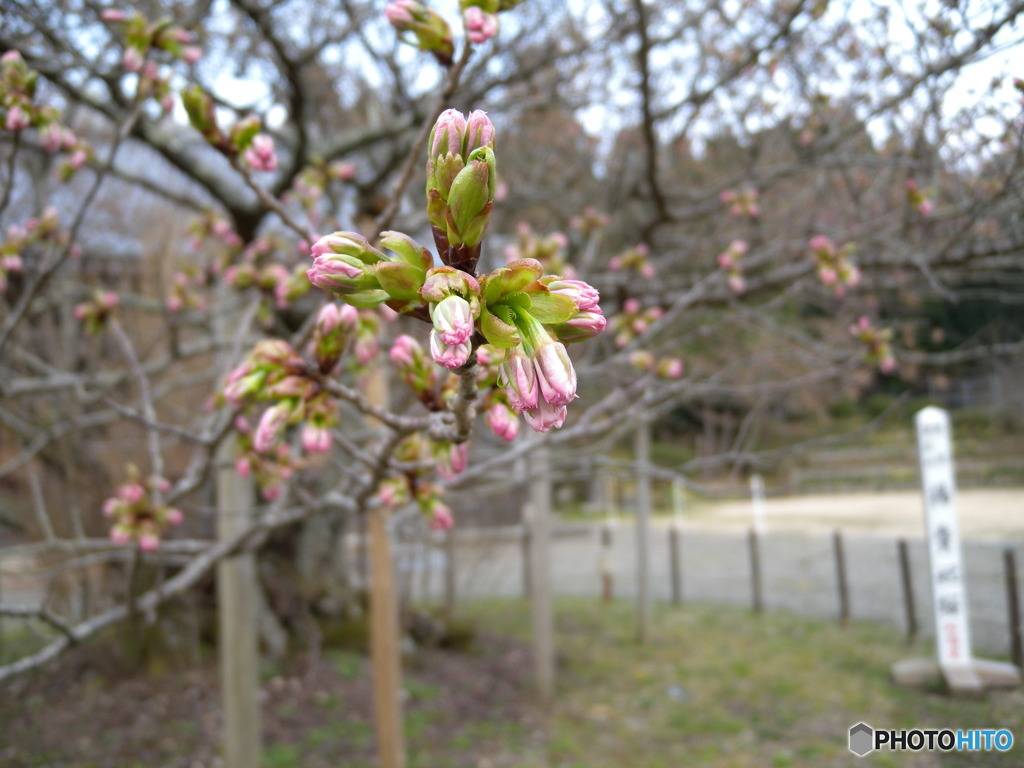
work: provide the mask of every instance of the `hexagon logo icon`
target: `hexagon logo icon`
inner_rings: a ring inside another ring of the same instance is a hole
[[[860,757],[864,757],[873,751],[873,728],[864,722],[860,722],[849,729],[849,750]]]

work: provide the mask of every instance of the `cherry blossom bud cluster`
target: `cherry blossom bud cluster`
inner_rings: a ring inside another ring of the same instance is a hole
[[[109,535],[112,541],[119,544],[135,542],[141,551],[154,551],[159,548],[161,539],[169,528],[180,525],[184,518],[181,511],[162,502],[162,498],[170,489],[170,483],[162,478],[140,479],[138,472],[134,466],[128,465],[129,480],[117,488],[114,495],[103,502],[102,513],[113,522]]]
[[[544,265],[546,271],[570,277],[575,277],[575,269],[566,261],[566,252],[569,245],[569,238],[562,232],[556,231],[545,236],[535,235],[527,222],[520,222],[517,226],[517,243],[506,246],[503,253],[507,263],[525,258],[534,259]]]
[[[199,271],[195,266],[189,265],[174,275],[165,304],[167,311],[171,313],[178,313],[188,309],[203,311],[207,308],[207,301],[199,291],[206,286],[206,275]]]
[[[451,480],[466,469],[468,463],[469,447],[468,443],[452,443],[440,441],[432,444],[433,457],[436,462],[436,470],[438,475],[445,480]]]
[[[268,339],[258,343],[243,362],[230,373],[222,390],[223,397],[233,405],[240,406],[252,403],[270,403],[261,416],[252,438],[253,450],[259,454],[271,454],[276,452],[287,428],[305,422],[301,434],[304,449],[308,452],[325,452],[330,449],[331,441],[328,429],[338,422],[337,405],[320,386],[304,361],[287,342],[277,339]]]
[[[831,289],[837,298],[842,298],[845,294],[847,288],[854,288],[860,283],[860,271],[850,259],[856,248],[852,243],[848,243],[841,248],[837,248],[829,238],[823,235],[816,235],[809,240],[809,248],[817,266],[817,273],[822,284]]]
[[[422,51],[429,52],[443,65],[451,65],[454,48],[451,30],[448,24],[442,16],[415,0],[396,0],[385,7],[384,13],[388,21],[400,34],[402,40],[417,47]]]
[[[725,205],[729,206],[729,212],[731,216],[738,217],[746,216],[755,219],[759,217],[761,213],[759,201],[759,191],[752,187],[744,187],[738,190],[726,189],[719,194],[720,201]]]
[[[167,53],[172,59],[181,60],[188,64],[195,64],[203,55],[202,49],[193,44],[193,35],[183,28],[172,24],[169,19],[160,19],[151,23],[147,18],[137,11],[129,14],[119,9],[109,8],[100,13],[103,20],[118,27],[124,42],[124,49],[122,55],[122,65],[126,72],[141,73],[145,67],[150,56],[157,52]]]
[[[65,246],[69,238],[68,233],[60,230],[57,210],[52,206],[47,206],[40,217],[30,217],[20,224],[13,223],[8,226],[4,237],[0,242],[0,292],[6,291],[11,275],[22,273],[24,266],[24,254],[34,247],[45,245]]]
[[[427,183],[427,210],[436,246],[443,263],[473,273],[479,252],[479,246],[489,222],[496,190],[495,129],[484,111],[477,110],[466,116],[452,108],[441,113],[432,129],[428,142]]]
[[[244,151],[244,158],[247,164],[255,170],[271,172],[277,169],[278,162],[272,138],[265,134],[261,133],[253,137],[251,145]]]
[[[725,251],[718,255],[717,260],[719,265],[726,273],[728,286],[733,293],[740,294],[745,288],[745,282],[743,274],[742,259],[747,252],[749,247],[747,242],[743,240],[733,240]]]
[[[418,341],[411,336],[403,333],[395,341],[390,351],[389,356],[392,363],[398,370],[402,378],[410,387],[422,402],[430,404],[435,403],[435,395],[434,391],[437,384],[436,366]]]
[[[192,249],[198,249],[207,239],[212,238],[231,248],[240,250],[243,245],[242,239],[233,229],[228,220],[208,210],[204,215],[194,220],[189,227],[189,232],[192,236]]]
[[[684,370],[683,361],[674,357],[666,357],[658,358],[652,353],[646,350],[635,350],[629,353],[629,365],[641,373],[652,373],[659,378],[667,380],[677,380],[681,378]]]
[[[645,279],[653,279],[656,273],[653,265],[649,260],[649,247],[645,244],[639,244],[610,259],[609,264],[609,269],[614,272],[622,270],[634,271]]]
[[[94,292],[90,299],[75,306],[73,310],[73,316],[83,327],[86,333],[94,335],[103,330],[119,303],[119,298],[116,293],[109,291],[98,291]]]
[[[909,178],[905,183],[905,189],[908,202],[912,208],[918,212],[921,216],[926,218],[932,215],[934,211],[934,204],[928,191],[920,188],[915,180]]]
[[[430,470],[419,468],[385,478],[380,485],[377,494],[378,501],[389,509],[394,510],[411,503],[416,503],[432,530],[445,530],[453,526],[453,516],[451,510],[442,502],[442,489],[435,484],[424,479],[424,475]],[[445,469],[438,469],[439,474],[450,476],[464,468],[468,451],[465,444],[459,445],[444,443],[433,446],[422,435],[416,434],[408,437],[401,442],[395,452],[395,460],[410,465],[431,465],[435,460],[435,455],[444,457]]]
[[[359,311],[349,305],[340,306],[332,302],[323,306],[318,313],[313,335],[313,347],[320,373],[328,374],[335,369],[345,350],[357,332],[359,324]]]
[[[612,326],[615,333],[614,344],[620,349],[626,347],[631,341],[644,334],[651,325],[663,316],[663,310],[657,306],[644,308],[637,299],[633,298],[625,300],[621,312],[612,318]]]
[[[499,30],[499,20],[497,14],[501,8],[500,0],[461,0],[460,7],[467,38],[470,42],[477,44],[483,43],[497,35]]]
[[[585,239],[604,230],[610,222],[610,217],[594,208],[587,206],[581,214],[572,217],[570,221],[570,226],[574,229],[579,231]]]
[[[37,129],[39,144],[49,154],[65,153],[57,175],[66,182],[93,157],[93,151],[90,145],[78,138],[72,130],[60,123],[58,110],[36,103],[38,73],[28,67],[19,51],[12,49],[0,57],[0,129],[17,133],[32,128]]]
[[[281,496],[286,482],[292,478],[298,466],[297,461],[292,456],[288,445],[282,443],[277,445],[275,449],[268,452],[257,452],[254,443],[254,429],[244,417],[239,416],[235,423],[239,456],[235,464],[236,472],[243,478],[253,478],[263,499],[268,502],[272,502]]]
[[[888,328],[876,328],[866,316],[861,316],[857,321],[849,327],[850,334],[865,346],[865,360],[869,365],[876,366],[884,374],[892,374],[896,367],[896,361],[891,346],[892,330]]]

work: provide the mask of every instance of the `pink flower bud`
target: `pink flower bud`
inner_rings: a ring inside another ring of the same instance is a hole
[[[253,140],[252,144],[244,154],[245,161],[255,170],[272,171],[278,167],[278,160],[276,156],[272,138],[264,134],[258,134]]]
[[[918,206],[918,211],[922,216],[927,217],[931,216],[934,209],[934,205],[930,199],[923,199]]]
[[[626,300],[623,304],[623,311],[629,314],[633,314],[639,311],[640,307],[639,300],[632,298]]]
[[[431,530],[447,530],[452,528],[454,523],[453,516],[450,509],[446,506],[442,504],[436,504],[433,509],[431,518],[429,524]]]
[[[28,127],[30,123],[27,115],[23,109],[18,105],[14,105],[8,110],[6,118],[6,129],[13,132],[22,130]]]
[[[142,68],[144,61],[143,53],[137,48],[130,46],[123,51],[122,64],[125,70],[129,72],[138,72]]]
[[[183,522],[184,516],[182,512],[176,508],[171,508],[166,511],[165,517],[168,523],[173,526],[178,526]]]
[[[537,378],[542,398],[553,405],[566,405],[576,398],[577,379],[575,371],[564,345],[559,342],[551,342],[543,345],[535,351],[534,362],[537,374]]]
[[[599,305],[600,295],[597,289],[585,282],[577,280],[555,280],[548,283],[547,287],[551,292],[569,296],[576,304],[579,311],[588,311]]]
[[[329,429],[325,427],[307,423],[303,428],[301,436],[302,443],[304,450],[310,453],[325,453],[330,450],[332,443],[331,435]]]
[[[76,170],[80,169],[85,163],[87,159],[87,155],[85,151],[81,150],[76,150],[68,160],[68,164],[71,169]]]
[[[463,13],[463,20],[469,42],[480,44],[492,38],[497,34],[499,27],[499,22],[496,15],[485,12],[477,6],[469,6]]]
[[[465,299],[457,295],[449,295],[438,303],[430,305],[430,313],[434,328],[446,345],[452,346],[464,344],[470,340],[474,330],[474,322],[470,305]]]
[[[882,359],[879,364],[879,368],[881,372],[887,375],[891,374],[895,371],[896,365],[895,359],[891,356],[887,356]]]
[[[518,433],[518,419],[514,411],[503,403],[497,401],[486,411],[486,418],[488,425],[497,437],[505,441],[511,441],[515,439]]]
[[[466,121],[465,136],[465,152],[467,156],[475,149],[486,146],[494,147],[495,130],[486,112],[478,109],[470,113]]]
[[[262,489],[261,495],[264,500],[268,502],[273,502],[281,496],[283,490],[281,485],[275,483]]]
[[[61,149],[63,142],[63,133],[59,124],[55,122],[48,125],[40,131],[40,145],[43,150],[49,153],[55,153]]]
[[[9,254],[0,259],[0,265],[6,272],[21,272],[23,265],[20,255],[16,254]]]
[[[559,406],[553,405],[541,399],[536,409],[523,412],[526,423],[536,432],[546,432],[553,428],[559,428],[563,425],[567,415],[567,408],[563,405]]]
[[[131,539],[131,534],[129,530],[122,526],[113,526],[110,531],[110,540],[117,544],[127,544]]]
[[[125,13],[120,9],[105,9],[101,14],[101,18],[106,21],[116,23],[124,21],[125,17]]]
[[[254,449],[260,453],[267,453],[274,447],[280,438],[287,423],[289,410],[284,404],[278,404],[267,409],[263,414],[257,427],[254,438]]]
[[[447,109],[439,115],[431,132],[430,143],[430,158],[449,155],[461,156],[463,143],[467,126],[465,116],[456,109]]]
[[[511,406],[520,412],[532,410],[537,407],[539,393],[536,374],[532,361],[525,354],[521,346],[509,350],[505,360],[499,371],[499,384],[505,388],[505,392]]]
[[[834,248],[832,241],[826,236],[818,234],[810,239],[809,244],[812,251],[823,253],[831,252]]]
[[[150,552],[158,550],[160,545],[160,539],[155,533],[147,532],[139,535],[138,541],[140,550],[146,552]]]
[[[247,478],[251,475],[252,467],[250,460],[244,456],[235,461],[235,469],[240,478]]]
[[[666,358],[659,362],[658,370],[658,374],[663,378],[674,380],[681,378],[683,371],[683,361],[677,358]]]
[[[145,490],[141,484],[135,483],[131,483],[121,487],[119,494],[123,500],[130,504],[135,504],[142,500],[145,495]]]
[[[107,498],[102,505],[102,514],[106,517],[113,517],[116,513],[119,502],[117,498]]]
[[[728,278],[728,286],[734,294],[741,294],[745,289],[745,279],[738,273],[731,273]]]
[[[392,362],[399,368],[408,368],[414,365],[420,346],[414,338],[408,335],[403,334],[396,339],[390,351],[389,355]]]
[[[441,366],[454,370],[465,364],[468,359],[471,349],[471,342],[468,341],[450,346],[446,344],[436,330],[430,330],[430,349],[433,360]]]

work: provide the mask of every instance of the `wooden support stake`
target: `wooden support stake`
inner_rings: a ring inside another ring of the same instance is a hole
[[[755,613],[761,613],[763,609],[762,580],[760,556],[760,536],[757,531],[751,528],[748,534],[748,541],[750,564],[752,599],[752,608]]]
[[[455,614],[457,596],[456,591],[456,553],[454,528],[449,528],[445,533],[446,566],[445,571],[445,615],[450,622]]]
[[[532,540],[529,516],[529,504],[525,504],[521,513],[522,517],[521,530],[521,552],[523,597],[528,600],[532,595],[531,556]]]
[[[371,581],[370,586],[370,634],[375,716],[379,768],[405,768],[406,760],[400,698],[401,688],[401,676],[398,615],[392,554],[388,528],[388,510],[382,506],[367,513],[370,550]],[[253,762],[248,768],[259,765]]]
[[[537,693],[542,701],[549,701],[553,695],[555,675],[553,609],[551,591],[551,558],[550,535],[551,489],[547,445],[537,444],[531,457],[532,479],[530,490],[530,563],[532,575],[531,582],[531,610],[533,637],[534,680]]]
[[[649,424],[643,418],[637,426],[635,438],[636,486],[637,604],[636,641],[642,644],[649,641],[652,607],[650,585],[650,529],[651,493],[649,467],[650,463],[650,441]]]
[[[1006,582],[1006,587],[1010,641],[1011,661],[1019,668],[1024,668],[1024,642],[1022,638],[1021,618],[1017,579],[1016,554],[1014,548],[1005,548],[1004,553],[1004,570]]]
[[[901,577],[902,592],[907,624],[908,641],[912,643],[916,640],[918,633],[918,628],[911,570],[908,545],[906,539],[898,539],[898,555]]]
[[[833,547],[835,559],[836,575],[836,581],[839,605],[839,618],[841,626],[848,626],[850,622],[850,607],[847,574],[844,541],[841,530],[836,530],[833,535]]]
[[[614,598],[614,575],[612,565],[613,530],[610,521],[602,525],[600,541],[601,550],[599,558],[602,602],[611,603]]]
[[[259,692],[260,662],[258,644],[258,589],[255,554],[243,552],[224,559],[217,567],[219,658],[222,696],[224,768],[250,768],[262,764]],[[252,512],[252,489],[250,480],[241,478],[235,470],[236,449],[232,441],[225,441],[218,451],[217,495],[219,536],[223,541],[250,526]]]
[[[682,601],[681,545],[681,531],[678,525],[673,525],[669,531],[669,542],[671,577],[672,599],[673,604],[680,605]]]

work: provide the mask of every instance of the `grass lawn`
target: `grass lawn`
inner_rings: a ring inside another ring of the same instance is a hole
[[[1000,691],[980,700],[952,699],[938,692],[913,692],[895,687],[888,680],[889,665],[896,660],[926,653],[927,649],[908,649],[899,634],[887,628],[861,624],[849,628],[777,614],[755,617],[744,611],[705,607],[658,610],[651,642],[642,648],[634,642],[634,616],[628,603],[604,606],[575,601],[558,605],[559,674],[556,700],[545,715],[542,734],[510,731],[499,755],[480,755],[477,765],[522,768],[678,768],[682,766],[914,766],[1024,766],[1024,744],[1018,743],[1008,753],[876,753],[862,760],[847,752],[847,728],[861,720],[884,728],[1009,728],[1018,740],[1024,739],[1024,694]],[[466,608],[488,631],[525,638],[528,628],[526,605],[488,603]],[[440,754],[420,765],[449,765]],[[517,751],[519,759],[505,759]]]
[[[404,679],[409,768],[732,768],[860,766],[1023,766],[1024,758],[1024,694],[1018,691],[992,693],[981,699],[952,699],[936,691],[914,692],[897,688],[887,679],[891,662],[928,653],[930,648],[908,648],[896,631],[862,623],[843,629],[832,623],[773,613],[758,618],[743,610],[704,606],[658,607],[650,644],[636,645],[630,604],[599,605],[587,600],[557,603],[558,677],[556,699],[545,708],[530,693],[529,606],[520,600],[461,605],[460,616],[480,631],[471,651],[423,650],[410,657]],[[95,644],[69,656],[59,667],[0,693],[0,768],[213,768],[220,765],[221,716],[216,666],[210,657],[189,669],[127,673],[116,661],[117,646]],[[375,768],[369,660],[356,651],[324,646],[322,655],[281,666],[266,663],[262,678],[263,768]],[[886,728],[1008,728],[1018,741],[1009,753],[875,753],[862,760],[847,751],[847,729],[859,721]]]

